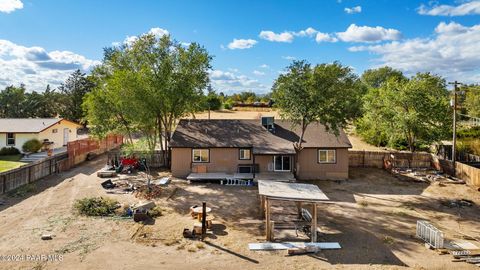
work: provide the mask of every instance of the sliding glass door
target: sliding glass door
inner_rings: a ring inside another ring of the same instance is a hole
[[[274,156],[274,171],[291,171],[291,157],[289,156],[284,156],[278,155],[280,156]]]

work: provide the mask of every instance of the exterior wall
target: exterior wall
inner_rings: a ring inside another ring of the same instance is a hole
[[[25,142],[31,139],[38,139],[41,143],[45,138],[54,143],[52,148],[59,148],[63,146],[64,129],[67,128],[69,129],[69,136],[68,141],[73,141],[78,139],[77,130],[80,126],[74,123],[67,121],[63,120],[58,123],[54,125],[39,133],[15,133],[15,143],[14,147],[22,151],[22,147]],[[0,133],[0,148],[6,147],[6,133]],[[53,133],[53,129],[57,129],[57,133]]]
[[[0,148],[5,147],[10,147],[12,146],[16,148],[21,151],[22,151],[22,147],[25,142],[31,139],[38,139],[38,134],[36,133],[15,133],[15,145],[6,145],[6,138],[7,134],[5,133],[0,133]]]
[[[58,123],[39,133],[38,139],[42,142],[44,139],[48,139],[49,141],[53,142],[53,148],[59,148],[64,146],[64,129],[68,127],[69,131],[68,142],[78,140],[77,129],[80,127],[76,124],[68,121],[63,120]],[[54,129],[58,129],[56,133],[52,133]]]
[[[192,163],[192,148],[172,148],[171,155],[171,169],[173,177],[184,178],[189,175],[188,174],[192,172],[192,166],[206,166],[207,173],[215,172],[230,173],[236,173],[238,164],[252,164],[253,160],[239,160],[239,148],[209,148],[210,150],[209,162],[205,163]]]
[[[349,160],[348,149],[336,149],[336,163],[332,164],[326,164],[318,163],[318,149],[314,148],[304,148],[300,153],[298,157],[298,167],[297,178],[301,180],[307,180],[346,179],[348,178]]]

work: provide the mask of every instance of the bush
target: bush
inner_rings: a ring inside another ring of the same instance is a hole
[[[105,216],[114,215],[115,211],[119,206],[117,201],[107,198],[99,197],[95,197],[87,198],[89,197],[78,200],[76,200],[74,204],[74,208],[79,214],[89,216]]]
[[[37,152],[42,148],[42,144],[39,140],[35,139],[32,139],[27,141],[23,144],[22,149],[25,152],[31,153],[35,153]]]
[[[230,103],[223,103],[223,108],[227,110],[231,110],[233,107],[234,106]]]
[[[4,147],[0,149],[0,155],[16,155],[20,154],[20,152],[17,148],[13,147]]]

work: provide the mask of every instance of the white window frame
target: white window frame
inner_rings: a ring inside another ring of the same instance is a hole
[[[195,163],[209,163],[210,159],[210,151],[209,149],[199,148],[195,148],[193,149],[192,150],[192,162]],[[207,160],[195,160],[195,152],[199,152],[200,159],[201,159],[203,151],[207,153]]]
[[[292,167],[292,161],[291,156],[285,155],[275,155],[273,158],[273,170],[276,172],[290,172]],[[281,170],[277,170],[276,167],[276,157],[281,157],[282,160],[281,165],[282,163],[282,168]],[[284,158],[288,158],[289,160],[289,166],[288,170],[285,170],[283,167],[283,160]]]
[[[15,133],[6,133],[6,145],[9,146],[15,146],[16,140],[16,138]],[[13,138],[9,138],[9,134],[12,134]],[[10,140],[13,139],[13,143],[9,143],[9,139]]]
[[[336,149],[318,149],[317,156],[317,162],[321,164],[335,164],[336,162]],[[326,160],[322,161],[320,158],[321,156],[320,152],[325,152],[325,154]],[[329,161],[331,156],[332,154],[333,156],[333,161]]]
[[[239,151],[239,160],[251,160],[251,149],[247,148],[240,148]],[[249,156],[245,157],[245,152],[248,151],[248,155]]]

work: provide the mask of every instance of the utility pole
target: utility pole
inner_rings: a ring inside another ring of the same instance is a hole
[[[456,167],[455,161],[456,163],[456,118],[457,112],[456,114],[457,108],[457,102],[458,86],[463,84],[456,81],[452,82],[449,82],[449,84],[454,85],[454,96],[453,101],[451,105],[453,109],[453,134],[452,149],[452,153],[453,173],[455,177],[456,170],[455,165]]]

